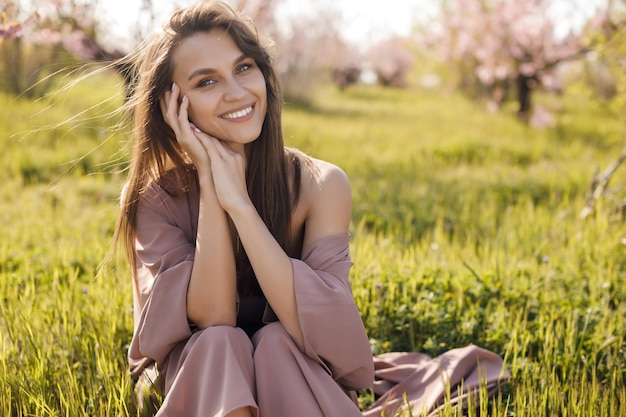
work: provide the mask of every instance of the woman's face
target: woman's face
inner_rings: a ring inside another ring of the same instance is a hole
[[[208,32],[201,32],[183,40],[176,48],[173,54],[173,80],[181,90],[179,100],[186,94],[189,100],[189,119],[199,128],[206,133],[228,143],[233,148],[253,141],[260,135],[267,108],[266,86],[264,76],[253,59],[243,54],[228,34],[221,29],[215,29]]]

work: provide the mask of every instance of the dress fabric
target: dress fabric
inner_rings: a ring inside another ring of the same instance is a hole
[[[376,401],[363,412],[364,417],[394,416],[398,410],[410,408],[414,416],[436,417],[443,407],[446,399],[448,405],[464,409],[477,406],[479,399],[479,388],[484,387],[489,397],[493,394],[505,383],[510,380],[511,374],[505,367],[502,359],[495,353],[474,345],[470,345],[460,348],[452,349],[435,358],[422,353],[412,352],[391,352],[378,355],[374,358],[375,364],[375,380],[373,384],[373,390],[377,397]]]
[[[362,416],[356,402],[355,390],[371,386],[374,370],[370,346],[360,315],[355,305],[348,277],[352,264],[349,254],[349,233],[330,236],[319,241],[300,259],[292,258],[296,305],[304,340],[302,352],[286,332],[267,302],[262,313],[262,327],[250,338],[243,329],[220,326],[199,330],[188,322],[186,311],[186,295],[195,253],[199,198],[196,187],[178,196],[167,193],[172,187],[165,178],[158,183],[153,182],[142,195],[137,213],[137,271],[135,282],[135,329],[129,352],[131,375],[137,380],[145,371],[157,373],[164,400],[156,415],[174,417],[223,416],[237,408],[249,406],[261,417],[275,417],[296,415],[319,416]]]
[[[501,359],[493,353],[471,346],[432,360],[424,355],[408,353],[392,353],[373,358],[368,339],[358,310],[355,305],[348,276],[352,264],[349,253],[350,234],[346,233],[320,239],[301,259],[291,258],[298,316],[304,339],[304,349],[300,350],[267,303],[259,310],[258,299],[243,308],[246,298],[240,295],[240,313],[258,311],[261,328],[247,333],[240,327],[218,326],[200,330],[187,320],[186,295],[195,253],[199,198],[198,187],[193,187],[177,196],[167,191],[175,188],[175,181],[166,177],[151,183],[141,197],[137,217],[137,262],[134,283],[134,333],[128,353],[131,377],[138,382],[139,391],[151,384],[164,397],[155,417],[190,417],[223,416],[240,407],[251,407],[257,417],[284,417],[297,415],[308,417],[377,417],[401,407],[403,390],[416,410],[435,410],[443,396],[441,375],[448,375],[450,383],[476,379],[476,387],[484,377],[495,387],[508,378]],[[373,387],[379,399],[363,413],[357,405],[355,390]],[[458,392],[460,400],[470,394],[466,389]]]

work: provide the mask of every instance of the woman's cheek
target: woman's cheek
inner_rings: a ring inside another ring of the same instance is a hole
[[[190,123],[197,124],[193,121],[195,120],[199,120],[196,116],[195,114],[194,107],[192,99],[188,98],[189,100],[189,105],[187,111],[188,115],[188,119]]]

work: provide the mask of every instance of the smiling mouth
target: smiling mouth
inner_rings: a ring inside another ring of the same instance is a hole
[[[223,115],[222,118],[230,120],[236,119],[244,117],[248,115],[252,112],[254,106],[250,106],[241,110]]]

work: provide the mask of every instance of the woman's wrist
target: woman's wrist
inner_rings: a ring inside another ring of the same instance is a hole
[[[208,172],[204,172],[198,171],[198,182],[202,196],[205,192],[209,192],[213,195],[217,194],[216,193],[215,185],[211,171],[208,168]]]
[[[249,220],[259,215],[255,207],[251,201],[248,200],[236,206],[231,207],[227,211],[229,215],[235,224],[237,224],[239,220]]]

